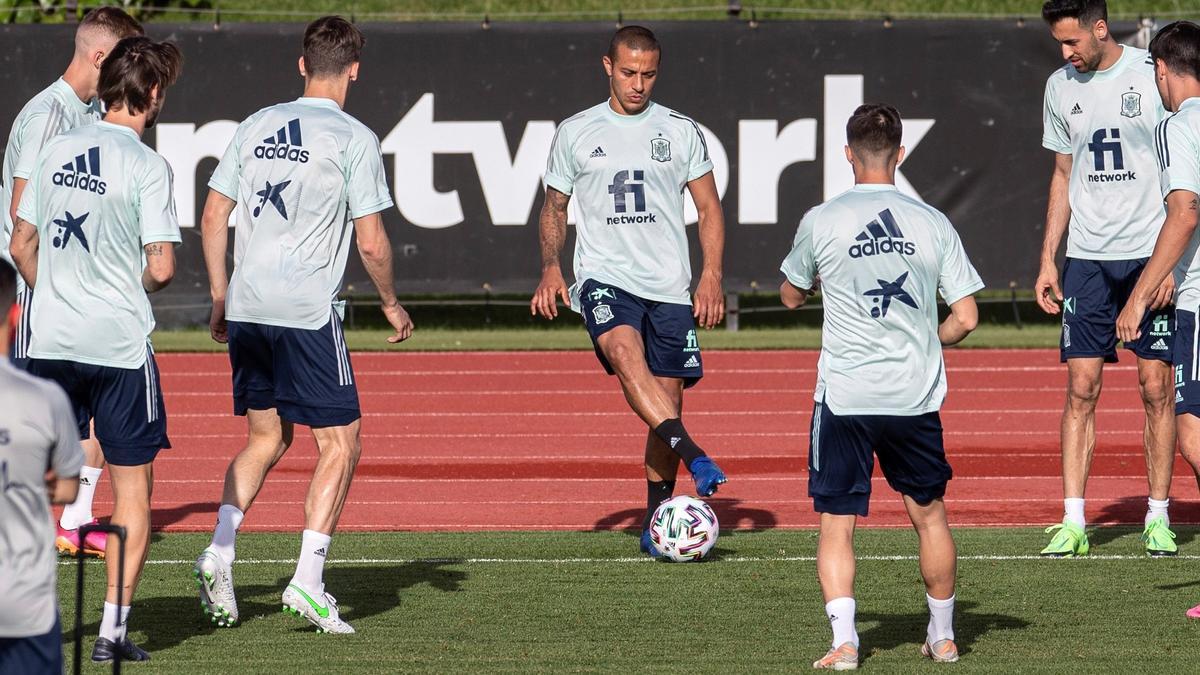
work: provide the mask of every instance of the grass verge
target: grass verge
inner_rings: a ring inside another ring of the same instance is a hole
[[[724,532],[714,561],[676,566],[632,557],[637,543],[630,534],[615,532],[406,533],[338,534],[325,582],[358,632],[352,636],[317,635],[303,621],[280,613],[279,594],[291,576],[300,538],[294,534],[244,534],[239,538],[236,577],[243,624],[231,630],[212,627],[200,611],[190,575],[191,561],[207,543],[206,534],[157,535],[131,618],[131,636],[152,652],[152,662],[137,665],[138,673],[287,672],[561,672],[565,671],[746,672],[804,671],[828,647],[829,631],[814,573],[815,531]],[[1193,672],[1200,624],[1185,620],[1183,611],[1200,600],[1200,575],[1195,559],[1141,558],[1137,532],[1123,527],[1093,532],[1093,557],[1075,560],[1027,559],[1045,543],[1040,529],[959,529],[960,560],[956,633],[964,657],[954,672],[1136,672],[1151,664],[1157,672]],[[917,567],[915,534],[902,528],[859,531],[858,627],[867,669],[879,672],[924,672],[933,667],[917,655],[928,617]],[[101,565],[88,566],[85,655],[96,635],[103,586]],[[74,564],[60,565],[60,590],[66,625],[73,616]],[[1196,528],[1179,528],[1183,553],[1197,554]],[[85,672],[108,672],[88,663]]]

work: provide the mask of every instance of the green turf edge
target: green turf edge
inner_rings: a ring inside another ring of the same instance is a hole
[[[235,569],[243,621],[237,629],[218,629],[205,622],[196,600],[189,563],[207,542],[206,534],[156,535],[151,560],[183,560],[178,564],[148,566],[131,615],[131,636],[150,650],[154,660],[136,667],[138,673],[287,672],[800,672],[828,646],[829,632],[814,574],[816,533],[810,530],[725,531],[714,562],[685,565],[620,560],[632,556],[637,543],[629,532],[342,533],[336,536],[325,580],[359,633],[353,636],[319,636],[297,619],[279,614],[278,596],[292,572],[298,534],[242,534],[237,552],[245,560],[282,560],[272,564],[238,564]],[[954,672],[1192,672],[1200,626],[1183,618],[1183,610],[1200,600],[1197,560],[1140,558],[1136,529],[1111,527],[1092,531],[1094,555],[1125,555],[1122,560],[980,560],[971,556],[1029,555],[1042,546],[1046,535],[1036,528],[957,529],[960,555],[956,634],[964,653]],[[933,668],[916,654],[928,619],[915,560],[860,560],[856,593],[866,669],[882,672],[926,672]],[[863,529],[857,534],[860,557],[915,554],[916,536],[908,529]],[[85,648],[94,640],[103,583],[100,565],[89,563]],[[59,567],[64,617],[73,616],[74,564]],[[597,562],[462,562],[463,558],[597,558]],[[1200,553],[1196,528],[1178,528],[1183,553]],[[389,559],[399,562],[344,563],[351,558]],[[89,663],[86,672],[108,672]]]
[[[487,351],[592,350],[586,331],[579,329],[502,329],[480,330],[423,329],[418,328],[411,339],[393,346],[385,342],[389,332],[376,330],[347,330],[346,335],[347,344],[352,351]],[[700,344],[705,349],[761,350],[772,349],[815,349],[820,347],[820,332],[819,328],[751,329],[734,332],[720,328],[700,332]],[[984,324],[956,349],[990,348],[1055,348],[1058,343],[1059,327],[1055,325],[1036,324],[1019,328],[1008,325]],[[225,346],[212,341],[207,332],[197,330],[155,331],[152,339],[156,352],[225,352]]]

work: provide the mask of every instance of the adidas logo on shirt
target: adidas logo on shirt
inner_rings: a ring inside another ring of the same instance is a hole
[[[100,179],[100,148],[96,146],[87,150],[85,154],[77,155],[74,160],[63,165],[60,171],[53,174],[52,183],[57,186],[82,189],[104,196],[106,190],[106,183]]]
[[[1168,346],[1164,339],[1160,338],[1150,346],[1152,350],[1168,350]]]
[[[1082,114],[1083,111],[1080,105],[1076,103],[1073,108],[1070,114],[1075,115]]]
[[[592,152],[589,157],[592,158],[599,158],[606,157],[606,154],[600,146],[597,146]]]
[[[306,164],[309,160],[309,152],[303,148],[300,118],[289,121],[285,126],[279,128],[274,136],[263,139],[262,143],[254,148],[254,157],[261,159],[282,159]]]
[[[688,368],[692,368],[699,367],[700,365],[699,361],[695,354],[694,354],[689,357],[689,359],[684,363],[684,367]]]
[[[865,230],[854,239],[858,242],[849,248],[849,255],[855,259],[887,253],[899,253],[905,255],[915,255],[915,243],[904,240],[904,236],[889,209],[886,209],[878,214],[878,218],[867,224]]]

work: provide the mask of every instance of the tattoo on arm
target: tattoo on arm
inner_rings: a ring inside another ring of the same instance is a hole
[[[558,266],[560,253],[565,241],[567,218],[567,209],[570,196],[548,187],[546,191],[545,203],[542,210],[540,221],[540,236],[543,267]]]
[[[1200,210],[1200,198],[1194,196],[1189,205],[1190,210],[1195,211]]]
[[[154,243],[156,244],[150,244],[145,247],[145,251],[147,256],[156,256],[163,255],[164,249],[162,244]]]

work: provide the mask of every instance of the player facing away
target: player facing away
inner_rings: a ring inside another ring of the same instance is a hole
[[[1200,343],[1197,336],[1197,318],[1200,313],[1200,234],[1196,230],[1200,214],[1200,26],[1192,22],[1180,21],[1165,26],[1148,45],[1154,62],[1157,88],[1165,109],[1174,112],[1157,126],[1155,154],[1161,172],[1160,191],[1166,205],[1166,214],[1153,252],[1117,322],[1118,335],[1125,340],[1138,340],[1146,329],[1139,319],[1153,300],[1155,290],[1177,270],[1184,271],[1178,294],[1176,314],[1178,328],[1175,339],[1175,421],[1181,452],[1200,480]],[[1199,605],[1186,612],[1189,618],[1200,618]]]
[[[1067,557],[1088,554],[1084,496],[1095,445],[1095,410],[1101,392],[1104,363],[1117,361],[1115,322],[1150,254],[1164,213],[1157,185],[1159,171],[1153,148],[1154,127],[1166,114],[1155,91],[1153,65],[1146,51],[1117,43],[1109,31],[1104,0],[1052,0],[1043,6],[1043,16],[1068,63],[1049,76],[1045,89],[1043,146],[1055,153],[1040,270],[1035,286],[1038,305],[1050,315],[1062,311],[1061,360],[1067,364],[1068,384],[1061,431],[1064,519],[1046,530],[1054,533],[1041,555]],[[1176,555],[1177,549],[1167,516],[1176,437],[1170,402],[1174,315],[1171,305],[1175,284],[1168,276],[1156,290],[1144,316],[1141,338],[1123,343],[1137,358],[1140,392],[1146,414],[1144,436],[1149,495],[1142,538],[1148,555]],[[1069,232],[1060,288],[1055,258],[1064,232]]]
[[[713,328],[725,313],[721,284],[725,225],[704,135],[694,120],[649,100],[658,75],[661,48],[653,33],[642,26],[629,26],[616,31],[602,62],[609,79],[609,99],[564,120],[556,132],[545,174],[545,201],[540,215],[541,281],[531,301],[531,313],[555,319],[559,297],[582,315],[598,357],[607,372],[617,376],[630,407],[649,427],[646,444],[647,512],[642,522],[641,551],[656,557],[649,535],[650,518],[658,504],[672,496],[680,460],[688,467],[700,496],[712,495],[727,477],[690,437],[681,420],[684,390],[702,378],[702,360],[695,327]],[[704,267],[693,299],[689,294],[691,273],[684,219],[683,189],[689,190],[697,208]],[[561,271],[560,254],[565,242],[569,200],[576,198],[578,218],[574,259],[575,285],[568,289]]]
[[[848,121],[846,154],[855,174],[855,187],[808,212],[800,223],[792,249],[780,267],[786,278],[779,289],[783,305],[795,309],[821,285],[824,307],[822,345],[810,432],[809,491],[821,520],[816,566],[833,632],[832,648],[813,668],[842,670],[858,668],[858,641],[855,623],[853,534],[858,516],[867,516],[875,455],[890,486],[900,493],[920,541],[920,563],[930,615],[922,654],[938,662],[958,661],[953,629],[956,548],[948,525],[943,497],[952,472],[945,456],[939,410],[947,392],[942,346],[960,343],[977,325],[977,308],[972,294],[984,287],[949,220],[936,209],[896,191],[895,168],[903,158],[901,118],[891,105],[861,105]],[[891,251],[866,254],[862,240],[891,241]],[[938,325],[937,294],[950,306],[949,316]]]
[[[58,382],[75,407],[81,437],[89,435],[89,419],[109,467],[114,496],[112,523],[127,530],[121,605],[116,604],[119,559],[107,557],[108,590],[93,661],[108,661],[119,651],[123,660],[146,661],[150,656],[126,637],[129,609],[148,551],[154,459],[161,449],[169,448],[163,398],[149,337],[155,323],[147,294],[163,289],[172,279],[175,268],[174,246],[181,241],[172,195],[172,175],[166,160],[139,141],[142,133],[155,124],[167,91],[181,72],[182,57],[175,45],[138,36],[120,40],[102,66],[97,94],[107,109],[103,121],[56,136],[43,147],[24,190],[11,243],[11,254],[32,293],[30,373]]]
[[[354,633],[354,629],[340,618],[334,597],[325,591],[322,568],[361,453],[359,398],[341,323],[342,303],[337,300],[352,238],[356,238],[365,269],[379,292],[383,313],[396,332],[387,342],[396,343],[410,337],[413,323],[395,297],[391,249],[380,214],[392,206],[378,140],[370,129],[343,111],[349,87],[357,79],[364,38],[356,27],[340,17],[323,17],[307,26],[298,70],[305,79],[304,97],[260,110],[240,124],[213,176],[202,220],[203,243],[213,302],[211,329],[214,340],[228,343],[233,375],[234,411],[247,417],[249,437],[246,446],[229,465],[212,543],[200,555],[193,569],[204,610],[218,626],[233,625],[239,620],[232,576],[236,532],[270,471],[291,445],[296,423],[311,427],[320,454],[304,504],[305,522],[297,568],[282,595],[283,610],[299,614],[323,632]],[[232,280],[225,273],[229,217],[238,210]]]
[[[142,34],[142,26],[124,12],[114,7],[101,7],[87,13],[75,32],[73,57],[61,77],[30,100],[22,109],[14,121],[5,148],[0,196],[3,207],[3,231],[0,235],[0,258],[8,259],[9,243],[21,197],[39,151],[48,140],[59,134],[100,120],[100,109],[96,96],[102,62],[120,39]],[[64,508],[59,519],[56,546],[61,552],[74,554],[81,546],[86,554],[104,557],[106,538],[102,532],[92,533],[83,543],[79,540],[78,527],[95,521],[92,514],[92,502],[104,465],[102,452],[95,440],[89,438],[83,442],[85,461],[80,471],[80,487],[75,501]],[[12,350],[13,361],[20,368],[27,367],[30,337],[29,320],[31,291],[18,279],[18,305],[21,309]]]
[[[13,611],[0,612],[0,673],[63,673],[62,637],[57,604],[57,567],[50,541],[52,537],[50,503],[65,504],[75,499],[83,457],[72,409],[61,388],[18,370],[0,358],[0,514],[0,596]],[[0,307],[9,308],[15,301],[17,272],[6,260],[0,260]],[[0,312],[0,335],[6,335],[11,327],[8,311]]]

